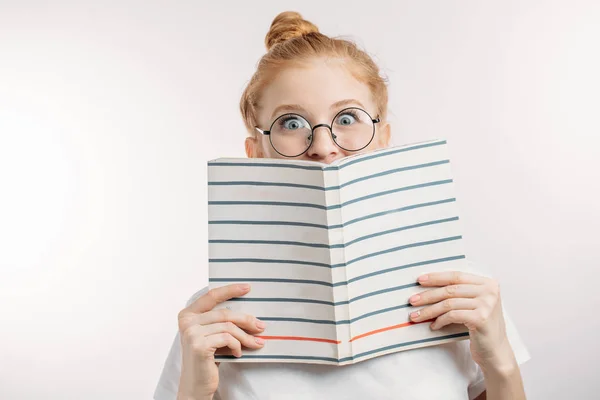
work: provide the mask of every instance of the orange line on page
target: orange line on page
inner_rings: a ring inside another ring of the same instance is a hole
[[[365,333],[354,337],[349,340],[349,342],[350,342],[369,336],[379,333],[391,330],[403,328],[409,326],[428,322],[432,322],[434,320],[425,320],[427,321],[415,322],[408,322],[379,329],[368,332]]]
[[[305,341],[322,342],[326,343],[339,344],[341,343],[341,341],[331,340],[333,339],[315,338],[306,337],[286,336],[255,336],[257,337],[266,340],[282,340]]]

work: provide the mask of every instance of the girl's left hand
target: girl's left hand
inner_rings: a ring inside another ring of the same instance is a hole
[[[420,285],[431,289],[412,296],[408,301],[414,306],[427,306],[410,314],[410,319],[414,322],[421,322],[432,320],[431,329],[436,330],[450,324],[463,324],[468,328],[470,336],[470,346],[473,359],[483,368],[489,369],[508,368],[514,354],[507,339],[498,283],[493,279],[461,272],[450,272],[441,272],[431,273],[419,277],[418,281]]]

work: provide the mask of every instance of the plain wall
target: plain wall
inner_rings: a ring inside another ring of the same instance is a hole
[[[245,133],[238,109],[239,96],[264,50],[263,39],[274,16],[284,10],[298,10],[327,34],[353,38],[373,54],[390,81],[390,111],[395,144],[445,137],[450,143],[469,257],[491,270],[501,284],[504,302],[534,358],[522,368],[529,399],[599,398],[598,351],[600,266],[598,261],[600,165],[600,4],[596,1],[317,1],[206,2],[136,1],[33,2],[0,0],[0,399],[150,399],[177,328],[176,317],[190,295],[207,283],[206,161],[223,156],[242,156]]]

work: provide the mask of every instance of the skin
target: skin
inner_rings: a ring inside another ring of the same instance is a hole
[[[433,320],[430,328],[435,330],[452,323],[463,324],[469,329],[471,356],[483,370],[487,390],[477,399],[511,400],[526,399],[519,369],[505,331],[498,283],[492,279],[460,272],[439,272],[421,276],[418,281],[425,290],[410,299],[412,305],[420,308],[409,317],[415,322]],[[236,356],[240,356],[242,347],[257,349],[263,347],[265,342],[252,336],[264,331],[264,324],[252,316],[225,310],[213,310],[216,305],[231,298],[245,296],[250,290],[250,286],[236,284],[213,289],[178,314],[183,356],[178,400],[212,399],[219,385],[218,365],[213,354],[225,350]],[[376,118],[376,107],[368,87],[354,78],[338,60],[318,59],[298,67],[290,67],[280,71],[263,92],[257,118],[260,129],[268,129],[275,118],[288,111],[300,114],[314,126],[320,123],[329,124],[336,113],[347,106],[359,106]],[[326,163],[357,153],[344,151],[335,144],[327,128],[321,127],[314,131],[314,139],[309,151],[296,158]],[[257,158],[284,158],[273,149],[267,136],[257,134],[247,138],[245,144],[247,156]],[[376,125],[375,139],[361,153],[388,146],[390,137],[390,125],[382,121]]]

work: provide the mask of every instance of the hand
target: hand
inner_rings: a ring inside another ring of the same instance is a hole
[[[222,287],[211,290],[180,312],[178,318],[182,350],[182,368],[179,388],[178,399],[211,399],[217,389],[219,381],[218,367],[215,362],[214,355],[218,348],[229,348],[234,356],[238,357],[242,355],[242,346],[255,349],[263,347],[264,343],[262,339],[256,338],[248,333],[258,333],[264,331],[264,323],[252,316],[224,309],[212,310],[216,305],[232,298],[243,296],[250,291],[249,285],[240,285],[236,284]]]
[[[514,361],[514,354],[506,336],[505,323],[502,311],[499,286],[497,282],[488,278],[461,272],[439,272],[420,276],[418,281],[421,286],[433,288],[410,297],[409,301],[412,305],[417,306],[430,305],[410,314],[412,322],[421,322],[434,319],[430,329],[437,330],[450,324],[463,324],[468,328],[470,336],[470,347],[473,359],[484,369],[505,370],[513,367]]]

